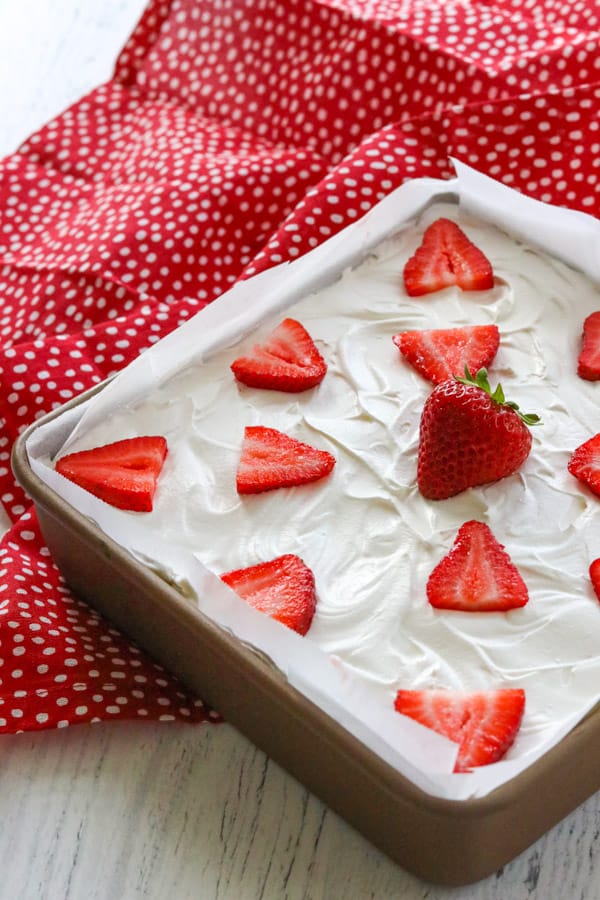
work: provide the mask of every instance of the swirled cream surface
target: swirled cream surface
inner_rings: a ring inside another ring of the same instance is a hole
[[[600,606],[589,581],[588,564],[600,554],[600,501],[566,471],[570,452],[600,429],[600,385],[581,380],[576,374],[583,319],[600,306],[600,290],[584,276],[492,227],[465,218],[454,204],[437,204],[329,287],[307,297],[286,312],[305,324],[326,360],[329,369],[321,386],[298,395],[251,389],[235,382],[229,364],[269,332],[284,316],[272,318],[244,340],[176,376],[136,408],[122,410],[70,449],[88,447],[136,434],[164,434],[170,447],[152,512],[140,523],[168,546],[190,550],[217,574],[289,553],[299,554],[314,571],[318,594],[317,612],[306,639],[339,659],[391,705],[398,688],[479,689],[521,686],[527,693],[523,727],[508,757],[530,752],[552,731],[586,712],[600,694]],[[507,396],[527,412],[538,412],[543,422],[533,429],[533,452],[516,475],[443,501],[428,501],[417,492],[416,473],[420,412],[432,387],[402,359],[391,338],[400,330],[497,323],[501,336],[500,347],[489,373],[493,385],[500,380]],[[529,587],[528,605],[506,613],[468,613],[434,610],[427,603],[425,587],[430,572],[451,547],[460,524],[471,519],[483,520],[506,549]],[[467,293],[452,288],[414,300],[404,293],[402,266],[419,244],[425,226],[442,214],[456,220],[492,261],[496,284],[491,291]],[[267,425],[334,454],[337,463],[331,476],[313,484],[240,498],[234,480],[246,425]]]

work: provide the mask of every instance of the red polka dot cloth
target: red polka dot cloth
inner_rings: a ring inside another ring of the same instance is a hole
[[[451,156],[537,199],[600,215],[600,0],[275,0],[152,0],[117,62],[114,77],[29,138],[17,153],[0,163],[0,500],[14,524],[0,546],[0,733],[119,718],[219,721],[214,714],[69,591],[48,555],[29,502],[10,474],[11,445],[26,425],[118,370],[241,278],[306,252],[359,217],[407,178],[453,176]]]

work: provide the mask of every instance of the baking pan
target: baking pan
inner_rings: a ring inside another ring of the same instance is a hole
[[[451,886],[468,884],[488,876],[516,856],[600,787],[600,771],[595,750],[600,742],[600,717],[593,712],[532,767],[483,798],[455,801],[436,798],[419,789],[285,681],[282,675],[270,662],[219,627],[149,569],[137,561],[41,481],[29,466],[25,443],[34,430],[63,411],[59,409],[30,427],[16,442],[12,456],[14,474],[33,501],[45,540],[55,561],[73,591],[123,631],[271,757],[397,863],[424,880]]]
[[[207,592],[202,581],[195,604],[107,533],[60,494],[60,484],[47,477],[30,454],[33,445],[43,446],[50,432],[53,456],[93,394],[96,419],[113,408],[114,394],[106,383],[33,424],[15,443],[12,459],[15,475],[35,504],[42,532],[56,563],[74,592],[93,606],[247,736],[400,865],[425,880],[448,885],[466,884],[484,878],[509,861],[600,787],[600,774],[594,750],[600,737],[600,716],[589,708],[597,701],[595,687],[576,727],[533,762],[520,764],[499,787],[494,775],[487,783],[488,791],[477,796],[426,790],[429,780],[407,777],[415,767],[398,765],[398,754],[409,760],[405,730],[399,740],[375,741],[350,718],[336,715],[340,705],[323,703],[323,691],[305,691],[303,681],[279,653],[281,643],[300,640],[303,655],[316,650],[331,665],[328,655],[298,638],[278,631],[270,653],[288,673],[288,678],[266,654],[253,648],[252,630],[237,629],[237,619],[223,618],[205,601]],[[357,259],[357,248],[368,253],[397,224],[398,208],[407,216],[407,195],[417,210],[422,208],[422,191],[429,196],[450,192],[448,184],[430,181],[404,190],[400,201],[392,195],[382,203],[378,220],[364,217],[349,236],[336,236],[319,260],[317,280],[334,278]],[[283,309],[315,287],[312,274],[299,260],[292,279],[287,271],[263,274],[260,288],[244,286],[236,307],[225,297],[205,309],[200,327],[209,348],[230,337],[229,328],[238,308],[259,318],[281,300],[281,278],[290,282],[290,293],[277,309]],[[173,335],[182,353],[172,353],[172,342],[161,355],[143,354],[137,362],[167,380],[174,372],[161,366],[186,367],[199,352],[195,334],[183,330]],[[517,234],[523,219],[521,205],[502,194],[496,206],[502,207],[506,230]],[[467,179],[460,190],[476,215],[481,212],[482,184]],[[546,249],[569,262],[565,240],[555,247],[563,231],[549,228]],[[536,207],[531,215],[536,231],[548,214]],[[136,368],[133,379],[147,396],[149,384]],[[576,244],[588,246],[587,222],[579,222],[585,238]],[[307,670],[315,680],[323,673],[318,664]],[[115,532],[123,544],[129,545],[129,534]],[[589,240],[598,241],[597,222]],[[271,627],[276,624],[251,612]],[[395,724],[402,718],[388,712]],[[239,608],[249,609],[236,597]]]

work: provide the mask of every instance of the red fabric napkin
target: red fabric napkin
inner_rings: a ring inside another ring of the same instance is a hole
[[[237,281],[281,261],[301,255],[354,220],[407,178],[452,176],[451,155],[537,199],[600,214],[600,2],[556,0],[502,0],[465,4],[459,0],[227,0],[152,0],[120,56],[111,82],[98,88],[26,141],[19,151],[0,164],[0,497],[14,524],[0,546],[0,733],[116,718],[177,719],[198,722],[220,718],[69,592],[48,555],[27,498],[13,480],[9,462],[11,445],[25,425],[118,370]]]

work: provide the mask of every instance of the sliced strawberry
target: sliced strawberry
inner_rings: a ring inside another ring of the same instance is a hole
[[[600,557],[591,563],[589,570],[590,578],[595,592],[599,601],[600,599]]]
[[[496,539],[487,525],[477,521],[468,521],[461,526],[451,550],[434,569],[428,580],[426,591],[429,602],[434,608],[475,612],[505,611],[524,606],[528,601],[527,587],[503,546]]]
[[[439,218],[425,230],[421,244],[415,253],[407,262],[404,269],[404,281],[407,292],[410,296],[418,296],[441,290],[453,284],[466,291],[488,290],[494,286],[494,278],[491,263],[479,248],[474,245],[456,223],[446,218]]]
[[[250,426],[245,429],[243,446],[236,479],[237,489],[240,494],[257,493],[283,487],[287,487],[304,484],[318,480],[329,474],[335,465],[335,458],[330,453],[299,441],[275,429],[261,426]]]
[[[455,375],[463,376],[466,366],[473,376],[482,367],[487,368],[494,358],[499,346],[499,331],[496,325],[491,324],[432,330],[415,330],[398,333],[392,339],[406,360],[424,377],[435,384],[439,384]]]
[[[167,454],[167,442],[163,436],[142,436],[122,440],[88,450],[67,454],[57,461],[55,468],[59,473],[102,500],[120,509],[139,511],[151,511],[157,482]]]
[[[587,484],[595,494],[600,496],[600,432],[578,447],[573,453],[568,463],[568,471],[583,483]]]
[[[315,579],[312,571],[297,555],[287,554],[274,559],[246,568],[232,571],[221,576],[222,580],[227,584],[243,599],[259,611],[270,616],[300,634],[305,635],[309,629],[314,615],[316,604]]]
[[[594,381],[600,379],[600,310],[588,316],[584,321],[581,351],[578,360],[578,374],[582,379]]]
[[[395,709],[405,715],[458,743],[459,749],[454,772],[466,772],[475,767],[499,761],[513,744],[521,724],[525,703],[525,692],[521,689],[498,689],[480,692],[466,693],[441,690],[399,690],[395,700]]]
[[[248,386],[290,392],[300,392],[313,387],[320,383],[326,374],[327,366],[311,337],[302,324],[292,318],[286,318],[267,338],[263,344],[255,346],[249,354],[238,358],[230,366],[237,380]]]

